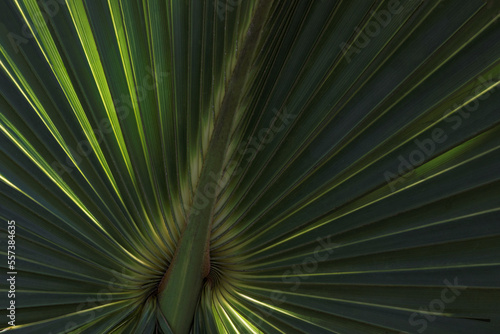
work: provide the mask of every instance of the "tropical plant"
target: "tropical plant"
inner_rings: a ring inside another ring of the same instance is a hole
[[[500,285],[500,93],[499,1],[209,0],[5,0],[0,3],[0,199],[2,269],[8,277],[1,280],[2,326],[10,333],[388,333],[499,333]]]

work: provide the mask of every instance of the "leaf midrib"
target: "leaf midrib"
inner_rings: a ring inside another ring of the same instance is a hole
[[[161,282],[158,289],[158,296],[161,311],[174,333],[189,333],[192,321],[202,287],[204,264],[209,247],[210,239],[210,230],[216,196],[208,196],[206,187],[215,184],[214,180],[220,180],[224,166],[224,159],[228,147],[234,119],[238,105],[245,91],[252,67],[262,35],[263,28],[270,13],[272,1],[266,0],[260,0],[256,6],[245,38],[244,45],[239,55],[226,91],[209,145],[193,200],[193,204],[187,221],[187,225],[183,231],[172,261]]]

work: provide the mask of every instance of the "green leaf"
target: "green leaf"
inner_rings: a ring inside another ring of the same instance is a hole
[[[0,3],[0,258],[1,330],[14,333],[256,333],[499,333],[500,325],[498,313],[500,262],[500,112],[500,3],[495,0],[447,1],[319,1],[196,0],[166,1],[9,0]],[[9,309],[15,300],[15,326]]]

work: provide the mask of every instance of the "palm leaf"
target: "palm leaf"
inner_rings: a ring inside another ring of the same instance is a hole
[[[3,329],[16,333],[497,333],[500,329],[499,307],[500,203],[500,93],[499,1],[256,1],[161,1],[7,0],[0,4],[0,167],[1,266],[8,278],[15,275],[15,298],[9,295],[12,281],[1,281]],[[8,240],[15,240],[15,265],[8,264]],[[8,308],[15,301],[15,324]]]

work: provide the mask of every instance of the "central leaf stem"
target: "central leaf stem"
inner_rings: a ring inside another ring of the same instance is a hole
[[[172,331],[176,334],[189,333],[202,288],[203,279],[206,274],[209,258],[210,234],[214,205],[216,200],[215,196],[208,196],[212,191],[206,188],[212,186],[215,178],[220,179],[222,174],[224,158],[229,144],[229,140],[235,114],[246,87],[247,82],[262,34],[263,29],[269,15],[272,2],[271,0],[260,0],[257,4],[244,41],[244,45],[239,55],[228,85],[214,129],[203,166],[186,227],[181,236],[172,261],[159,286],[158,297],[161,311],[170,328],[167,332]]]

